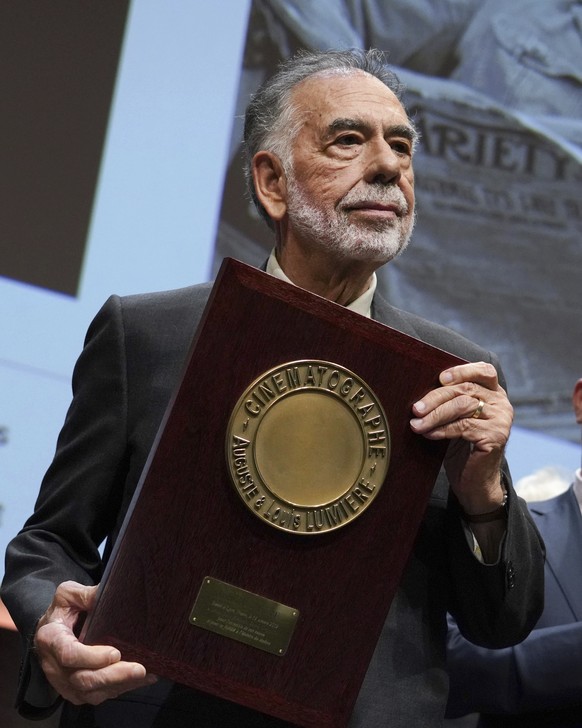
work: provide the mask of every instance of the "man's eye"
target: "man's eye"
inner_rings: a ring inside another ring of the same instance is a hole
[[[406,155],[410,156],[412,153],[412,149],[410,143],[403,141],[395,140],[390,143],[390,145],[395,152],[399,154]]]
[[[336,139],[336,144],[345,146],[349,146],[359,144],[359,139],[357,135],[353,134],[347,134]]]

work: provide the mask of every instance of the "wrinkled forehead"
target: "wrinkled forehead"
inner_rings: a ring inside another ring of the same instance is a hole
[[[359,69],[331,69],[314,74],[296,85],[292,92],[291,100],[295,109],[301,116],[304,122],[310,121],[324,123],[334,116],[347,116],[357,112],[359,116],[368,114],[378,119],[384,118],[392,124],[396,118],[399,124],[410,124],[408,116],[402,104],[393,91],[377,78]]]

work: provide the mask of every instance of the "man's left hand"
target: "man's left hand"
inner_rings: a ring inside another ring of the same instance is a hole
[[[412,406],[415,417],[411,420],[412,431],[434,440],[446,439],[454,440],[444,461],[451,485],[464,511],[470,514],[485,513],[499,506],[503,498],[500,470],[513,419],[513,409],[504,390],[500,385],[495,367],[485,361],[460,365],[443,371],[439,378],[441,386],[429,392]]]

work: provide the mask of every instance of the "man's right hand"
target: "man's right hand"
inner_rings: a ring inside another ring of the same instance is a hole
[[[129,690],[152,684],[158,679],[147,672],[142,664],[122,661],[119,650],[111,646],[92,646],[81,643],[74,634],[75,624],[82,613],[91,611],[95,603],[97,586],[88,587],[69,580],[59,585],[49,607],[38,623],[34,639],[35,651],[41,666],[50,684],[66,700],[77,705],[88,703],[95,705]]]

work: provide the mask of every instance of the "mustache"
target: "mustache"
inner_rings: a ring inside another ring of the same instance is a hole
[[[349,208],[362,205],[375,204],[394,208],[398,215],[406,215],[409,211],[409,206],[403,193],[398,187],[387,187],[383,185],[369,185],[365,188],[356,188],[349,191],[341,200],[339,206],[341,208]]]

